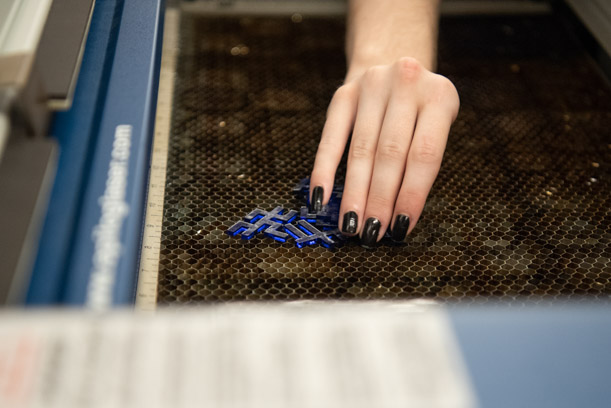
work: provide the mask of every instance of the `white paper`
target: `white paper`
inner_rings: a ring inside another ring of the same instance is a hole
[[[472,407],[476,405],[469,379],[443,308],[430,303],[408,302],[330,303],[319,302],[229,304],[192,309],[162,310],[155,314],[121,311],[102,314],[74,311],[0,312],[0,407],[217,407],[221,408],[420,407]]]

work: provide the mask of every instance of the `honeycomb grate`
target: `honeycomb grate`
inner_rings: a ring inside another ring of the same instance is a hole
[[[458,300],[588,297],[608,298],[611,293],[611,90],[577,42],[552,16],[442,19],[440,32],[439,71],[454,81],[461,96],[462,108],[450,136],[442,168],[420,222],[404,246],[382,245],[372,251],[353,242],[333,251],[320,247],[297,248],[291,243],[282,244],[262,236],[246,241],[226,236],[225,230],[254,208],[300,208],[290,189],[310,172],[330,97],[341,82],[345,67],[343,49],[343,22],[338,19],[305,19],[298,24],[286,18],[214,18],[185,14],[182,18],[162,235],[158,297],[160,303],[242,300],[430,298]]]

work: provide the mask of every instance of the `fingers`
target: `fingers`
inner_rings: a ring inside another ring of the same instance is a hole
[[[314,211],[320,211],[323,205],[329,201],[333,186],[336,171],[342,156],[355,119],[358,98],[356,86],[349,84],[339,88],[334,95],[328,108],[327,117],[322,134],[310,180],[310,205]]]
[[[418,113],[418,120],[407,158],[403,179],[394,208],[391,231],[393,240],[403,241],[406,235],[413,230],[422,212],[426,199],[437,176],[442,160],[450,128],[454,118],[451,114],[433,105],[427,105]]]
[[[340,230],[346,235],[356,235],[362,228],[361,224],[364,216],[374,163],[375,154],[386,108],[390,85],[385,71],[387,68],[370,69],[363,80],[360,90],[356,119],[348,157],[346,177],[340,212]]]
[[[393,239],[401,241],[413,230],[423,210],[425,201],[438,174],[451,125],[458,113],[459,101],[457,91],[449,80],[426,70],[414,58],[403,58],[392,65],[371,67],[356,80],[341,87],[331,101],[311,177],[311,210],[318,211],[329,201],[336,172],[351,131],[352,139],[348,156],[347,170],[340,212],[340,230],[347,235],[360,235],[362,246],[374,246],[389,228]]]
[[[383,236],[390,223],[397,195],[404,175],[406,159],[410,146],[416,120],[417,108],[414,100],[405,97],[404,93],[400,89],[392,94],[386,112],[377,146],[371,182],[369,190],[364,218],[366,227],[361,231],[361,244],[370,247],[380,240]]]

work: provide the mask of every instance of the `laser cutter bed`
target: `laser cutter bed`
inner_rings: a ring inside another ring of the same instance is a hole
[[[343,49],[344,24],[342,18],[308,18],[297,22],[287,17],[218,18],[195,15],[182,15],[169,147],[160,253],[158,299],[163,304],[224,300],[354,299],[436,298],[461,300],[587,297],[607,298],[611,292],[611,196],[609,126],[611,118],[611,89],[575,36],[553,15],[441,18],[438,71],[454,81],[462,100],[461,112],[451,131],[442,167],[419,223],[403,247],[384,243],[371,252],[353,241],[333,251],[320,247],[299,248],[258,236],[248,241],[228,237],[223,231],[254,208],[270,210],[279,205],[296,210],[301,204],[292,196],[292,187],[311,171],[327,104],[345,72]]]

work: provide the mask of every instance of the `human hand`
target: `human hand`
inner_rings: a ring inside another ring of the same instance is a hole
[[[373,66],[358,74],[350,73],[345,84],[336,91],[329,106],[310,181],[311,191],[310,201],[313,211],[319,211],[330,199],[336,171],[351,133],[352,137],[348,155],[347,170],[340,212],[340,230],[347,235],[360,235],[362,246],[373,247],[390,227],[393,240],[403,241],[416,225],[440,167],[450,128],[458,113],[460,103],[457,91],[450,80],[428,70],[413,58],[405,57],[392,64]]]

